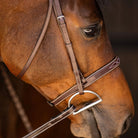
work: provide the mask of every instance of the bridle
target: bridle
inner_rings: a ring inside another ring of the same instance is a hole
[[[93,73],[89,76],[85,78],[81,72],[78,67],[77,60],[76,60],[72,46],[71,40],[70,40],[66,24],[65,18],[62,12],[59,0],[49,0],[49,5],[47,15],[42,31],[38,40],[28,60],[24,66],[22,70],[17,77],[20,78],[23,76],[30,66],[37,52],[40,47],[46,33],[50,19],[52,11],[52,6],[54,9],[55,15],[57,19],[57,22],[59,27],[65,44],[70,60],[72,67],[76,80],[76,84],[52,101],[47,102],[52,106],[58,105],[60,103],[66,99],[70,96],[71,96],[68,102],[68,106],[61,114],[54,118],[49,121],[40,127],[33,131],[27,135],[22,138],[32,138],[37,136],[49,128],[53,126],[62,120],[66,118],[72,114],[75,115],[101,102],[102,100],[100,96],[96,93],[92,91],[87,90],[83,90],[92,84],[97,80],[104,76],[119,66],[120,62],[120,61],[119,57],[116,57],[111,61],[107,64],[102,67],[95,72]],[[83,106],[82,108],[78,109],[73,105],[71,103],[72,99],[76,97],[76,96],[80,94],[81,95],[86,93],[89,93],[95,95],[97,98],[97,100],[88,104]]]

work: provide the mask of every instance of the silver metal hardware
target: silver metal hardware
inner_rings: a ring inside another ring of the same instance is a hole
[[[87,109],[96,105],[101,102],[102,102],[102,100],[100,96],[96,93],[92,91],[88,90],[84,90],[84,93],[90,93],[96,96],[97,96],[98,100],[92,103],[91,103],[84,107],[78,110],[73,112],[73,115],[75,115]],[[75,93],[69,100],[68,103],[68,107],[72,106],[71,105],[71,103],[72,99],[78,95],[79,95],[79,92]]]
[[[57,20],[64,18],[65,18],[64,15],[61,15],[57,17]]]

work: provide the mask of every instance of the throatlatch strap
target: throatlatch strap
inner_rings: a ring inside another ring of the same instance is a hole
[[[66,48],[68,52],[68,54],[70,58],[73,70],[75,76],[78,89],[79,93],[82,94],[83,94],[83,89],[81,80],[81,76],[80,76],[78,67],[76,59],[73,51],[72,44],[70,40],[66,24],[63,13],[62,12],[61,7],[59,1],[60,0],[54,0],[53,2],[55,14],[56,15],[58,24],[64,40],[64,42],[66,46]]]

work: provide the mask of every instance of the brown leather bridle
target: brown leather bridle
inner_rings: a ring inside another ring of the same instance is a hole
[[[63,15],[59,1],[60,0],[49,0],[49,6],[46,19],[42,31],[38,40],[28,60],[24,66],[22,70],[17,77],[20,78],[23,76],[30,66],[37,52],[40,47],[46,33],[50,19],[51,14],[52,10],[52,6],[53,6],[56,18],[57,18],[57,22],[61,32],[67,51],[70,58],[71,63],[72,67],[76,80],[76,84],[69,89],[65,92],[60,95],[55,99],[53,101],[49,101],[49,104],[53,106],[56,105],[57,105],[70,96],[72,96],[71,97],[68,104],[68,108],[63,111],[60,115],[52,119],[51,120],[22,138],[32,138],[37,136],[49,128],[53,126],[62,120],[68,117],[69,115],[74,114],[74,115],[83,111],[97,104],[102,101],[101,97],[96,93],[91,91],[85,90],[83,89],[86,88],[92,84],[97,80],[104,76],[119,66],[120,62],[120,61],[119,57],[116,57],[111,61],[107,64],[102,67],[95,72],[93,73],[89,76],[85,78],[81,72],[78,67],[77,60],[76,60],[72,46],[71,40],[70,40],[68,32],[64,15]],[[76,95],[80,94],[81,95],[86,93],[90,93],[95,95],[98,99],[96,102],[91,103],[88,105],[76,111],[76,107],[73,105],[71,105],[71,101]]]

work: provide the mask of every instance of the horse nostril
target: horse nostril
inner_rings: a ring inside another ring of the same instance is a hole
[[[125,121],[123,126],[122,129],[122,134],[124,134],[128,129],[131,123],[132,117],[132,115],[130,115]]]

